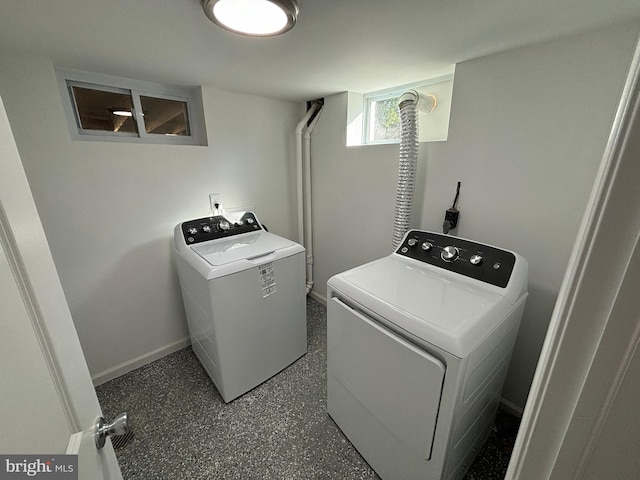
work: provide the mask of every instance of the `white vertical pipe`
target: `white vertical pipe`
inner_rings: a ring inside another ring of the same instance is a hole
[[[297,125],[295,130],[296,140],[296,172],[297,176],[296,180],[297,192],[297,205],[298,209],[297,213],[298,221],[298,243],[304,245],[304,210],[303,187],[303,150],[302,133],[304,128],[313,114],[317,110],[318,105],[314,103],[302,119]]]
[[[324,106],[320,106],[315,116],[307,128],[304,134],[304,153],[303,158],[305,187],[304,188],[304,208],[305,228],[305,246],[307,258],[306,265],[306,291],[308,295],[313,286],[313,252],[312,219],[312,197],[311,174],[311,152],[310,143],[311,135]]]

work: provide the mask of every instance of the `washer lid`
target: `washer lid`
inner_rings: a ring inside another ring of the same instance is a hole
[[[334,276],[328,282],[329,286],[404,330],[428,343],[435,345],[461,358],[467,355],[511,310],[509,302],[500,294],[499,288],[433,267],[390,255],[386,257]]]
[[[212,266],[220,266],[246,259],[250,259],[263,256],[281,249],[295,245],[292,241],[264,231],[259,231],[212,241],[191,246],[191,249]]]

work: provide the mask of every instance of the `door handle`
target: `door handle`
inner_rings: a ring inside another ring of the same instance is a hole
[[[245,259],[251,263],[256,264],[258,264],[263,263],[268,260],[270,260],[275,257],[276,253],[276,251],[275,250],[264,254],[259,255],[252,257],[248,257]]]
[[[129,432],[130,428],[128,418],[128,414],[125,412],[116,417],[114,421],[108,424],[104,418],[105,417],[100,417],[96,420],[94,436],[97,449],[100,449],[104,447],[107,437],[114,435],[123,435]]]

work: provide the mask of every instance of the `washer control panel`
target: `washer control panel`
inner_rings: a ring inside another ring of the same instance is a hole
[[[410,258],[432,265],[503,288],[507,286],[515,264],[516,259],[513,253],[493,247],[447,235],[411,229],[395,253]]]
[[[260,230],[263,229],[255,216],[252,212],[245,212],[241,217],[234,220],[229,219],[224,216],[218,216],[206,217],[181,223],[181,228],[185,243],[191,245],[217,239]]]

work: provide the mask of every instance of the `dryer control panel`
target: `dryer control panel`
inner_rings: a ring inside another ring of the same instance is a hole
[[[513,253],[487,245],[447,235],[417,230],[411,230],[406,235],[403,242],[395,253],[410,258],[432,265],[503,288],[507,286],[515,264],[516,258]]]
[[[252,212],[245,212],[238,218],[232,218],[232,215],[206,217],[181,223],[181,228],[185,243],[190,245],[249,232],[258,231],[263,229],[255,216]]]

